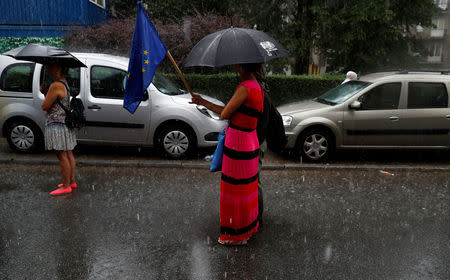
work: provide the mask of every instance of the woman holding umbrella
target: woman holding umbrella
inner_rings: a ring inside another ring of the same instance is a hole
[[[59,162],[62,179],[62,184],[58,185],[58,188],[50,193],[52,195],[64,195],[72,192],[72,188],[76,188],[75,177],[75,171],[76,163],[72,151],[76,145],[76,138],[75,131],[67,128],[65,124],[65,118],[66,114],[60,103],[67,108],[69,105],[70,92],[65,76],[67,68],[64,68],[58,64],[51,64],[46,67],[46,70],[53,80],[53,82],[50,86],[41,107],[47,113],[45,127],[45,146],[46,150],[55,150]]]
[[[212,103],[197,95],[192,96],[192,103],[201,105],[221,115],[221,119],[230,119],[226,130],[220,192],[220,236],[218,242],[225,245],[241,245],[246,244],[248,239],[258,230],[258,166],[259,144],[256,131],[257,121],[263,109],[263,95],[262,90],[256,79],[256,74],[263,64],[238,64],[233,67],[243,81],[237,87],[231,99],[224,107]]]
[[[261,69],[263,64],[273,59],[289,55],[288,51],[278,42],[270,36],[258,30],[232,27],[208,35],[198,42],[191,51],[184,62],[184,67],[193,66],[220,67],[227,65],[234,65],[234,69],[239,75],[242,81],[237,87],[231,99],[224,107],[211,103],[200,96],[192,93],[192,103],[202,105],[210,110],[220,114],[222,119],[229,119],[225,139],[220,192],[220,236],[218,242],[225,245],[240,245],[247,244],[248,239],[258,230],[258,166],[259,144],[256,130],[258,119],[263,110],[263,92],[256,78]]]
[[[58,188],[50,193],[52,195],[62,195],[71,193],[73,188],[77,187],[75,180],[75,160],[72,151],[76,145],[76,140],[75,131],[68,129],[65,123],[65,118],[66,114],[60,103],[67,108],[69,104],[70,92],[65,76],[67,67],[87,67],[81,61],[65,50],[47,45],[31,44],[15,48],[3,54],[19,60],[23,60],[30,61],[46,65],[47,71],[54,81],[50,86],[47,92],[44,92],[45,98],[42,104],[42,109],[47,112],[45,127],[45,149],[55,151],[60,163],[62,179],[62,184],[58,185]],[[40,91],[45,91],[42,87]]]

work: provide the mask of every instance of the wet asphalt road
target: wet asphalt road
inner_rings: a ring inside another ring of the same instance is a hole
[[[450,191],[450,171],[400,171],[391,175],[383,174],[378,171],[338,170],[264,170],[262,176],[265,197],[264,229],[245,247],[225,247],[217,243],[219,208],[219,173],[211,173],[204,169],[120,168],[80,167],[78,177],[79,189],[69,197],[51,198],[48,193],[60,180],[57,166],[37,166],[0,164],[0,279],[440,279],[450,279],[450,218],[449,213]]]

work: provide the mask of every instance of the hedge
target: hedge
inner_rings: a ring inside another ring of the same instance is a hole
[[[274,105],[277,106],[288,103],[313,98],[340,84],[344,80],[345,76],[341,74],[327,74],[323,75],[293,75],[289,76],[281,75],[268,75],[267,82],[270,91],[269,94]],[[218,99],[225,103],[229,100],[240,80],[237,74],[231,73],[225,74],[215,74],[211,75],[195,74],[186,74],[185,77],[193,91],[195,92],[209,95]],[[166,76],[183,89],[185,88],[180,78],[175,74],[166,74]]]
[[[29,43],[36,43],[44,45],[49,45],[61,48],[64,48],[64,39],[60,37],[0,37],[0,54],[15,48],[26,45]]]
[[[326,91],[338,85],[344,80],[345,76],[341,74],[327,74],[323,75],[293,75],[289,76],[283,75],[268,75],[267,82],[271,99],[275,106],[301,100],[310,99],[320,95]],[[194,92],[205,94],[216,98],[225,103],[231,98],[236,86],[240,83],[240,79],[236,73],[227,73],[223,74],[185,74],[186,79]],[[31,43],[36,43],[64,48],[64,39],[59,37],[46,38],[30,37],[0,37],[0,54],[11,49]],[[185,88],[180,78],[175,74],[165,74],[169,78],[181,88]]]

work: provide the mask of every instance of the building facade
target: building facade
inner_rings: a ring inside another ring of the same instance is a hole
[[[435,0],[438,10],[437,14],[433,18],[433,24],[436,25],[432,28],[422,28],[419,24],[415,31],[416,37],[422,41],[427,51],[427,55],[421,60],[425,68],[442,70],[446,69],[450,69],[450,37],[448,33],[448,29],[450,25],[449,0]]]
[[[108,19],[108,0],[0,0],[0,37],[58,37],[63,35],[69,30],[85,26],[98,24]]]

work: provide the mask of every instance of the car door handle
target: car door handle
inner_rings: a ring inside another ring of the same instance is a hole
[[[449,119],[450,119],[450,115],[446,115],[446,118]]]
[[[390,118],[389,116],[389,120],[394,121],[398,121],[399,119],[399,117],[395,116],[391,116]]]
[[[89,108],[87,109],[101,109],[101,107],[97,105],[92,105],[87,107]]]

